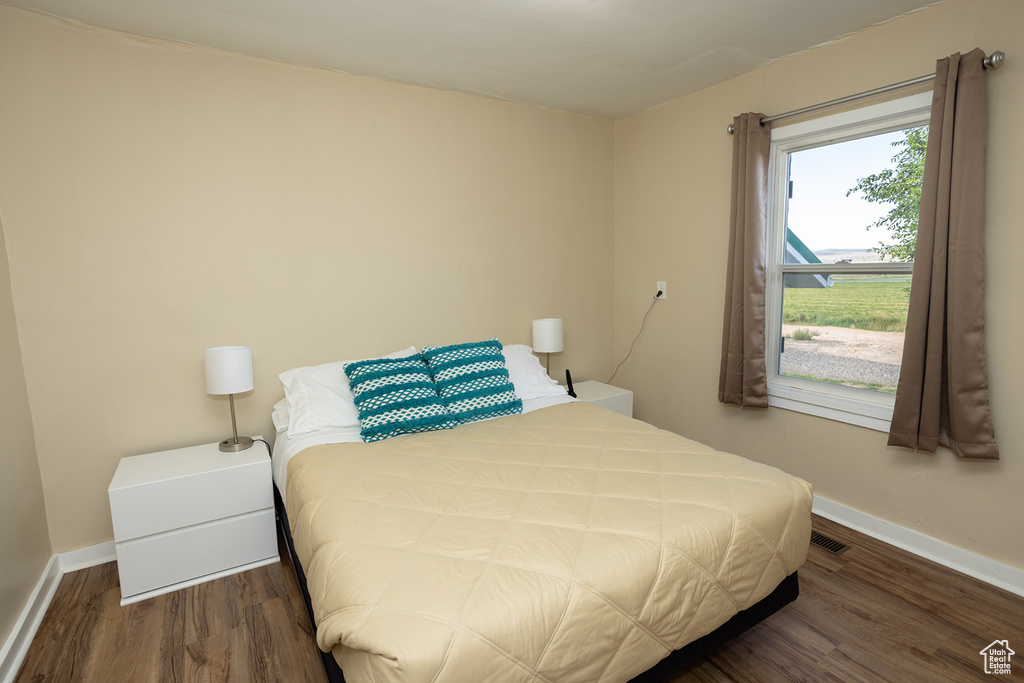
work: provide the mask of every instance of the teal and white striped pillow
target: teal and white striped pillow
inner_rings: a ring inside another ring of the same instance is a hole
[[[403,434],[450,428],[458,425],[459,421],[450,415],[439,395],[430,373],[420,353],[411,356],[393,359],[385,358],[358,361],[344,365],[359,416],[362,441],[371,442]]]
[[[495,338],[486,341],[439,347],[423,347],[422,354],[430,370],[439,393],[452,417],[463,423],[522,412],[522,401],[518,398],[506,368],[501,343]]]

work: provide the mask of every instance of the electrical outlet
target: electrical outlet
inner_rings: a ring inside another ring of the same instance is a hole
[[[656,291],[660,291],[662,293],[656,298],[663,299],[667,299],[667,281],[657,281],[657,287]]]

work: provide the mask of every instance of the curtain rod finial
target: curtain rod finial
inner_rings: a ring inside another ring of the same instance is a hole
[[[997,69],[1003,65],[1005,58],[1005,54],[1001,51],[996,51],[983,60],[983,66],[994,70]]]
[[[731,124],[728,124],[727,129],[728,134],[734,134],[734,130],[735,130],[734,124],[729,123]]]

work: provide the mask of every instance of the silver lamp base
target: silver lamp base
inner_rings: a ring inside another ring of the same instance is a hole
[[[253,439],[245,436],[239,437],[237,433],[237,429],[235,417],[233,394],[229,394],[229,398],[232,426],[233,437],[223,440],[219,444],[219,450],[222,452],[238,452],[246,450],[254,444]]]
[[[219,442],[219,450],[223,452],[237,452],[246,450],[252,446],[254,442],[252,438],[244,436],[234,438],[228,438]]]

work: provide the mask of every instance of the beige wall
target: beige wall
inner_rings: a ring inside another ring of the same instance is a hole
[[[709,444],[778,466],[810,480],[822,496],[1008,564],[1024,569],[1024,435],[1023,363],[1019,351],[1024,332],[1019,293],[1024,289],[1024,194],[1019,189],[1024,170],[1024,140],[1018,124],[1024,106],[1024,53],[1017,53],[1024,33],[1024,4],[1016,0],[947,0],[943,4],[793,57],[616,123],[615,285],[615,357],[625,354],[657,280],[667,280],[670,298],[654,309],[632,359],[615,381],[634,390],[637,416]],[[946,449],[933,456],[888,447],[883,433],[778,409],[747,411],[719,406],[717,392],[729,211],[731,139],[724,129],[736,114],[748,111],[778,113],[932,72],[937,58],[976,47],[1007,52],[1006,66],[989,78],[991,116],[987,200],[987,323],[992,405],[1002,462],[960,462]]]
[[[4,425],[4,445],[0,452],[0,517],[5,521],[0,526],[0,643],[6,641],[52,553],[46,520],[46,510],[35,444],[10,285],[10,279],[0,204],[0,424]]]
[[[276,375],[291,367],[392,351],[405,346],[466,341],[497,335],[508,343],[529,343],[533,317],[564,317],[567,352],[552,358],[553,374],[569,364],[583,375],[608,372],[611,364],[614,123],[604,119],[383,82],[99,30],[0,6],[0,188],[25,370],[54,549],[62,551],[112,539],[106,488],[122,456],[216,440],[229,434],[228,402],[204,394],[202,348],[222,343],[253,346],[256,390],[236,401],[240,432],[270,434],[270,406],[283,395]]]

